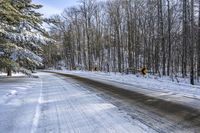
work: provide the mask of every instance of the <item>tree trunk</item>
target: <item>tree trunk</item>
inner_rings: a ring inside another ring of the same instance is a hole
[[[170,6],[170,2],[171,1],[167,0],[168,6],[168,57],[167,72],[167,76],[171,75],[170,74],[170,70],[171,60],[171,19]]]
[[[166,58],[165,45],[164,34],[164,30],[163,15],[163,11],[162,7],[163,8],[162,4],[162,0],[159,0],[158,5],[158,13],[159,11],[158,16],[159,14],[158,18],[159,17],[158,21],[159,19],[159,40],[161,41],[162,53],[162,74],[165,75],[166,75],[166,69],[165,71],[166,65]]]
[[[190,52],[190,62],[191,60],[190,67],[190,82],[193,86],[194,84],[194,0],[191,0],[191,37]]]
[[[12,76],[12,72],[11,68],[8,67],[7,70],[7,76]]]
[[[200,76],[200,0],[199,1],[199,16],[198,20],[199,18],[198,22],[199,20],[198,25],[198,41],[197,46],[198,44],[197,49],[197,55],[198,59],[197,64],[198,62],[197,66],[198,76]]]

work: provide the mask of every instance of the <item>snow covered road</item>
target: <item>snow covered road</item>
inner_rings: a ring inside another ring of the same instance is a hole
[[[0,133],[200,133],[200,113],[197,111],[181,105],[146,96],[142,94],[130,91],[124,88],[123,84],[118,86],[113,86],[113,82],[99,82],[81,77],[40,72],[36,74],[40,76],[37,78],[27,78],[23,77],[3,78],[0,79]]]
[[[16,78],[6,78],[0,79],[0,132],[3,133],[23,133],[34,132],[34,131],[37,127],[37,123],[39,111],[40,110],[36,111],[36,110],[39,106],[40,91],[42,90],[42,80],[40,79],[31,79],[21,77],[19,78],[14,77]]]
[[[70,82],[70,80],[63,80],[51,74],[44,74],[44,73],[39,76],[43,79],[43,95],[44,99],[42,106],[41,115],[40,119],[38,132],[45,133],[62,133],[60,132],[68,133],[72,132],[73,133],[107,133],[105,132],[112,133],[124,133],[128,132],[132,133],[134,130],[134,133],[151,132],[153,133],[154,131],[138,121],[132,121],[128,118],[125,113],[120,112],[114,105],[106,101],[99,97],[95,94],[89,91],[85,88],[77,85],[76,83]]]
[[[157,131],[155,131],[136,119],[132,119],[126,112],[120,110],[114,105],[108,101],[99,96],[95,93],[80,85],[70,79],[63,79],[52,74],[46,73],[39,73],[40,78],[36,79],[28,78],[12,78],[0,79],[0,131],[3,133],[72,133],[106,133],[104,132],[113,133],[124,133],[128,132],[141,133],[153,133]]]
[[[148,93],[150,94],[145,95],[139,91],[144,89],[134,86],[130,86],[118,83],[114,83],[107,80],[101,80],[97,78],[92,79],[72,74],[59,74],[60,76],[57,75],[58,77],[71,83],[76,83],[78,87],[83,87],[89,90],[118,107],[118,109],[125,111],[133,118],[131,119],[137,120],[158,132],[163,133],[200,133],[200,113],[198,109],[199,102],[198,99],[189,99],[190,102],[183,104],[181,103],[186,99],[182,97],[180,103],[176,101],[181,98],[170,98],[170,94],[167,100],[163,100],[155,95],[151,96],[147,96],[155,93]],[[190,107],[190,103],[194,103],[195,102],[197,104],[196,109]],[[159,92],[155,92],[158,94],[159,96]],[[164,94],[161,91],[160,94]]]

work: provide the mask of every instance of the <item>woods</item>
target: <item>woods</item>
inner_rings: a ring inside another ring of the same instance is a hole
[[[107,1],[81,0],[78,6],[66,9],[61,16],[52,17],[60,22],[57,26],[52,26],[50,30],[54,30],[53,36],[58,34],[61,36],[57,38],[61,43],[60,48],[61,46],[62,59],[66,62],[68,69],[74,69],[91,70],[97,67],[99,71],[108,71],[126,73],[136,73],[141,67],[146,67],[151,74],[163,76],[175,76],[190,77],[191,81],[191,84],[194,84],[194,80],[200,76],[200,18],[199,10],[200,6],[200,1],[189,0],[122,0],[124,1],[117,0]]]

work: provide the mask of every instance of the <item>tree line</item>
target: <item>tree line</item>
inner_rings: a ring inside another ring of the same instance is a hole
[[[87,0],[81,0],[77,6],[65,9],[61,15],[56,15],[52,17],[58,22],[56,26],[52,26],[50,30],[52,36],[57,40],[58,44],[57,51],[56,49],[46,48],[46,61],[50,64],[56,60],[64,60],[67,68],[74,69],[93,70],[94,68],[100,71],[128,73],[136,73],[141,68],[146,67],[151,74],[163,76],[175,76],[190,77],[191,84],[194,84],[195,80],[200,76],[200,1],[188,0],[111,0],[107,1]],[[49,58],[53,53],[47,52],[52,50],[59,52],[60,58]]]

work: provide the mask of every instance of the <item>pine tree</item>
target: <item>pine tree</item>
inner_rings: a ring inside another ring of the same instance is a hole
[[[19,69],[20,67],[29,68],[33,68],[34,66],[42,64],[42,59],[40,56],[42,52],[42,50],[41,46],[50,43],[52,40],[44,36],[48,35],[42,27],[42,24],[44,20],[41,14],[35,11],[36,10],[42,7],[41,5],[37,5],[33,4],[31,0],[3,0],[0,4],[0,15],[2,16],[0,19],[1,24],[0,25],[0,65],[1,63],[0,68],[6,68],[7,70],[7,75],[11,77],[11,70]]]

